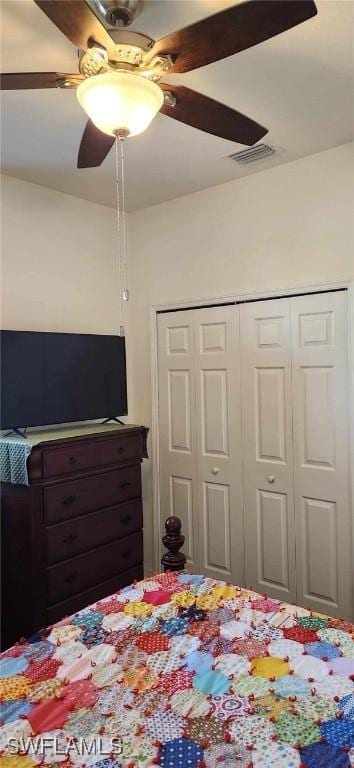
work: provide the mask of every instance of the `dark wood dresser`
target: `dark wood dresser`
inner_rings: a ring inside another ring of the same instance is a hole
[[[146,441],[148,430],[142,426],[99,427],[92,426],[79,435],[44,441],[34,446],[27,462],[29,486],[5,483],[1,485],[2,581],[2,648],[6,648],[23,636],[29,636],[38,630],[143,577],[143,518],[141,488],[141,461],[147,456]]]

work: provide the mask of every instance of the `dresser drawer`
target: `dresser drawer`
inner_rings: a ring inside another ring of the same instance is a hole
[[[141,529],[143,520],[141,499],[135,499],[129,502],[78,517],[46,528],[46,561],[48,565],[62,561],[130,534]]]
[[[143,559],[143,539],[142,532],[138,532],[89,552],[48,568],[47,572],[48,604],[54,604],[81,592],[139,564]]]
[[[98,443],[98,458],[100,465],[104,465],[116,463],[122,461],[130,460],[135,458],[140,460],[142,457],[143,448],[141,435],[136,435],[128,436],[115,437]]]
[[[46,625],[50,625],[100,600],[113,594],[120,589],[133,583],[134,581],[143,579],[143,566],[140,564],[104,582],[74,596],[66,600],[51,606],[46,609]]]
[[[44,512],[46,524],[57,523],[88,512],[92,512],[137,497],[141,496],[141,470],[139,465],[91,476],[84,479],[70,481],[49,487],[44,489]]]
[[[43,470],[45,478],[55,477],[71,473],[76,473],[83,470],[92,468],[97,465],[98,451],[96,442],[92,441],[91,443],[85,443],[77,446],[73,445],[60,448],[54,448],[43,452]]]

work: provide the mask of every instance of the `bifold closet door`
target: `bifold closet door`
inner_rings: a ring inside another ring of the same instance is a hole
[[[334,615],[352,616],[351,522],[349,494],[348,374],[347,361],[347,292],[334,292],[295,298],[291,300],[292,333],[294,455],[295,512],[296,524],[297,596],[298,602],[315,610]]]
[[[241,452],[239,348],[238,308],[230,306],[164,313],[158,316],[159,427],[159,459],[161,524],[169,514],[176,514],[181,518],[186,542],[184,549],[188,559],[188,567],[215,578],[244,582]]]
[[[239,349],[239,312],[236,306],[194,310],[195,343],[195,375],[196,389],[198,508],[200,565],[202,572],[213,578],[231,580],[235,583],[244,583],[243,501],[242,496],[241,429]]]
[[[245,581],[258,591],[288,601],[296,600],[295,563],[295,533],[293,487],[292,406],[291,399],[290,300],[286,299],[246,303],[240,307],[241,344],[242,415],[244,484],[245,546]]]
[[[197,478],[196,431],[195,376],[194,331],[194,311],[179,312],[163,313],[158,316],[158,377],[159,399],[159,451],[160,463],[159,470],[160,484],[161,532],[164,531],[164,520],[170,515],[174,514],[181,518],[183,533],[186,539],[184,550],[187,557],[187,566],[192,570],[198,570],[199,565],[197,554],[198,537],[197,530],[198,523],[197,514],[198,499]]]

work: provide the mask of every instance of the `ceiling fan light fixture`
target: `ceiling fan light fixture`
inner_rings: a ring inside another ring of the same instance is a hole
[[[122,71],[96,75],[85,80],[77,87],[77,97],[81,106],[98,129],[108,135],[115,135],[120,131],[126,131],[129,136],[137,135],[146,130],[162,106],[164,101],[163,91],[156,83],[136,74]]]

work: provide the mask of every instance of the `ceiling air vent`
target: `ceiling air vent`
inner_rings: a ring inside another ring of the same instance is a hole
[[[245,165],[261,160],[274,154],[276,150],[272,147],[268,145],[262,143],[248,148],[231,154],[229,158],[243,165]]]

